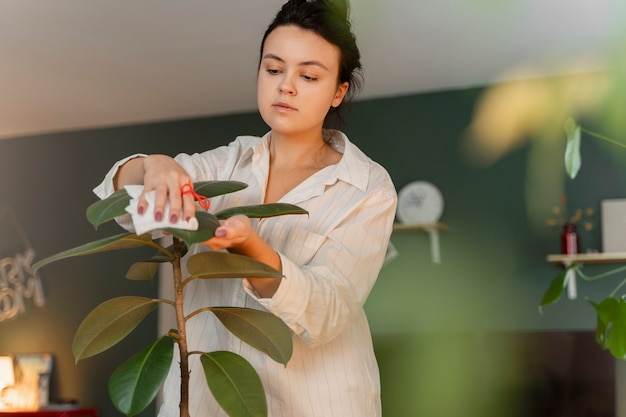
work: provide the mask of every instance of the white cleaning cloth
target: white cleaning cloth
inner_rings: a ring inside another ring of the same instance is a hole
[[[194,216],[188,221],[183,219],[182,212],[178,214],[176,223],[171,223],[170,218],[169,204],[167,201],[162,218],[162,221],[158,222],[154,219],[155,190],[149,192],[145,195],[148,205],[148,211],[142,215],[138,214],[137,209],[139,198],[143,190],[143,185],[127,185],[125,188],[131,198],[129,205],[126,210],[131,216],[133,224],[135,229],[135,233],[138,235],[158,229],[167,228],[174,228],[188,230],[197,230],[199,226],[197,220]]]

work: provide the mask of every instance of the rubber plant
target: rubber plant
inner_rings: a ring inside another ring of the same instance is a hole
[[[608,349],[613,357],[626,361],[626,294],[619,294],[619,290],[626,284],[625,278],[605,299],[599,302],[588,300],[595,310],[597,315],[596,336],[596,342],[604,349]],[[567,135],[567,143],[565,153],[565,168],[570,179],[574,179],[579,172],[582,162],[580,149],[582,133],[608,142],[619,147],[626,148],[626,145],[614,140],[599,133],[583,128],[570,118],[566,122],[564,127]],[[579,263],[574,263],[553,279],[543,296],[539,306],[540,312],[547,305],[557,302],[560,298],[568,284],[568,271],[573,270],[577,276],[586,281],[596,281],[626,271],[626,266],[618,267],[601,274],[590,276],[583,273],[583,265]]]
[[[137,296],[123,296],[103,302],[85,317],[76,332],[72,347],[76,362],[96,355],[114,346],[132,332],[142,320],[162,303],[169,305],[175,310],[177,326],[122,364],[112,373],[108,382],[109,395],[116,408],[127,416],[133,416],[141,412],[153,401],[164,382],[173,360],[175,344],[179,347],[181,376],[180,393],[180,417],[189,417],[189,356],[199,354],[206,381],[216,400],[230,417],[267,417],[267,404],[263,386],[257,372],[243,357],[228,351],[202,352],[189,351],[186,334],[186,321],[207,310],[214,314],[228,330],[245,342],[264,352],[277,362],[286,365],[292,354],[292,343],[290,330],[280,319],[268,312],[246,308],[224,307],[208,307],[195,311],[184,311],[183,294],[186,285],[196,279],[228,279],[246,277],[282,277],[281,272],[248,257],[224,252],[205,251],[191,256],[185,261],[189,276],[183,278],[181,264],[190,246],[210,239],[219,225],[219,221],[238,214],[259,218],[291,214],[307,214],[305,210],[293,205],[277,203],[252,206],[233,207],[214,214],[198,210],[195,214],[200,227],[195,231],[168,228],[158,229],[171,235],[173,244],[167,247],[163,246],[150,234],[138,235],[128,232],[98,240],[53,255],[34,264],[35,271],[52,262],[62,259],[114,250],[150,247],[157,251],[154,256],[131,265],[125,278],[135,280],[152,280],[162,264],[171,264],[175,299],[154,299]],[[110,196],[89,206],[86,213],[88,221],[96,227],[124,214],[131,198],[122,188]],[[192,184],[196,194],[209,198],[238,191],[247,187],[245,183],[233,181],[206,181]]]

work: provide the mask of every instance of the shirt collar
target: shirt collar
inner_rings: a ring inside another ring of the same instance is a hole
[[[367,189],[369,174],[369,159],[360,149],[350,142],[348,138],[344,133],[337,130],[328,129],[324,131],[324,135],[328,135],[327,143],[334,149],[343,154],[343,155],[335,171],[337,180],[341,180],[354,186],[363,191]]]

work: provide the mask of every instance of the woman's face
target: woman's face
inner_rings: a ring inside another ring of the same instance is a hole
[[[320,131],[330,106],[336,107],[340,104],[348,89],[348,82],[338,85],[340,51],[337,47],[312,31],[291,25],[277,27],[267,37],[263,48],[258,76],[258,86],[257,97],[260,114],[274,133],[290,135]]]

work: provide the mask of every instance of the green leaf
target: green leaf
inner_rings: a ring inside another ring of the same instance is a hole
[[[201,278],[205,279],[220,278],[280,278],[283,276],[281,272],[263,263],[246,256],[223,252],[218,252],[208,251],[196,254],[190,257],[187,263],[187,269],[193,278]]]
[[[125,189],[119,189],[110,196],[93,204],[88,207],[86,214],[88,221],[96,227],[117,217],[122,215],[127,214],[126,209],[130,202],[131,198]],[[194,190],[199,194],[210,198],[216,196],[234,192],[246,188],[247,184],[236,181],[206,181],[194,183]]]
[[[565,153],[565,165],[566,171],[571,179],[575,178],[579,171],[581,166],[581,155],[580,151],[581,137],[581,129],[573,119],[569,118],[565,123],[565,131],[567,135],[567,143]]]
[[[214,397],[226,413],[231,417],[267,417],[267,404],[262,383],[254,368],[242,357],[234,353],[226,351],[217,351],[202,354],[200,358],[204,371],[207,383]]]
[[[200,195],[210,198],[217,196],[234,192],[247,188],[248,186],[247,184],[242,182],[236,181],[201,181],[193,184],[195,192]]]
[[[113,250],[134,248],[146,245],[153,239],[148,233],[140,236],[128,233],[121,234],[109,237],[85,244],[59,253],[39,261],[32,265],[33,272],[48,264],[66,258],[91,254]]]
[[[195,243],[198,243],[206,241],[210,239],[214,236],[216,230],[219,225],[219,220],[213,214],[205,212],[196,212],[196,217],[199,224],[198,230],[194,231],[171,228],[167,228],[161,229],[183,241],[188,247]]]
[[[163,251],[159,250],[151,257],[142,261],[142,262],[159,263],[173,262],[175,258],[172,253],[174,249],[174,245],[170,245]],[[187,248],[183,246],[181,256],[185,256],[187,252]]]
[[[134,296],[124,296],[105,301],[87,315],[78,328],[73,341],[72,349],[76,362],[103,352],[116,344],[128,335],[151,311],[155,310],[159,301],[154,299]]]
[[[126,278],[130,280],[147,281],[152,281],[159,268],[160,264],[168,262],[173,262],[174,258],[167,255],[160,251],[150,258],[132,265],[126,273]],[[185,246],[180,256],[184,256],[187,251]],[[171,252],[173,249],[173,245],[166,249]]]
[[[160,264],[156,262],[138,262],[131,265],[131,266],[125,275],[126,279],[137,281],[148,281],[152,282],[155,276],[159,269]]]
[[[126,361],[113,372],[108,381],[108,391],[113,404],[119,411],[127,416],[133,416],[141,412],[153,401],[163,384],[171,366],[173,358],[174,338],[167,336],[162,336],[148,347]]]
[[[567,271],[574,266],[571,266],[562,273],[555,278],[553,280],[550,284],[545,294],[544,294],[539,307],[540,312],[542,311],[542,307],[550,304],[554,303],[559,300],[567,284]]]
[[[609,349],[607,334],[608,336],[609,322],[608,323],[609,316],[604,312],[607,308],[607,305],[602,307],[592,301],[588,301],[593,305],[596,310],[597,316],[596,335],[595,333],[596,342],[604,349]]]
[[[263,218],[291,214],[308,214],[307,211],[295,205],[283,203],[273,203],[269,204],[265,204],[248,206],[244,206],[229,208],[216,213],[217,218],[222,219],[226,219],[232,216],[240,214],[246,215],[247,217],[254,218]]]
[[[107,198],[99,201],[89,206],[86,212],[86,216],[89,222],[97,228],[100,225],[117,217],[127,213],[125,209],[129,204],[131,198],[128,194],[125,189],[120,189]]]
[[[100,225],[122,215],[127,214],[126,209],[130,202],[131,198],[125,189],[121,189],[116,191],[110,196],[105,199],[96,202],[88,207],[86,214],[88,221],[97,228]],[[201,181],[194,184],[194,191],[199,194],[209,198],[245,189],[248,185],[245,183],[237,181]]]
[[[269,312],[246,308],[226,307],[209,308],[231,333],[250,345],[265,353],[277,362],[286,365],[292,354],[292,339],[291,332],[284,322],[274,315]]]
[[[590,302],[596,310],[598,323],[596,330],[596,340],[603,348],[608,349],[613,356],[618,359],[626,360],[626,301],[622,299],[618,299],[610,297],[597,304],[591,301]]]

